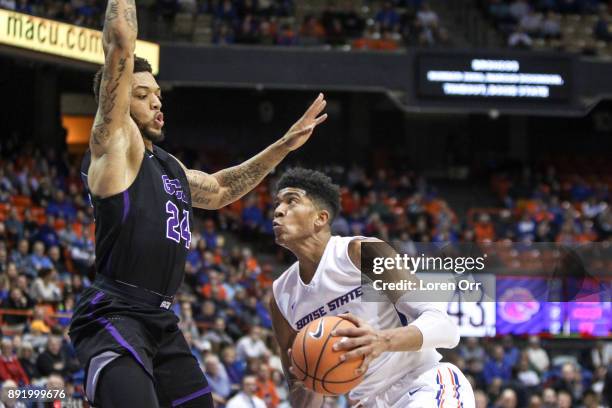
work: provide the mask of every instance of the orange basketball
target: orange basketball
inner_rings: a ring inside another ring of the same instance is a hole
[[[363,357],[342,362],[340,360],[340,356],[348,351],[334,351],[332,347],[335,343],[340,341],[342,337],[331,337],[331,332],[335,329],[341,328],[356,327],[351,321],[335,316],[326,316],[311,322],[298,333],[293,343],[291,354],[292,365],[299,381],[303,382],[305,387],[315,392],[329,396],[345,394],[358,385],[363,379],[363,375],[356,375],[355,371],[363,361]]]

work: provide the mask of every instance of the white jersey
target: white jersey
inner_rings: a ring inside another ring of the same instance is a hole
[[[355,239],[362,239],[366,237],[346,237],[332,236],[327,245],[311,282],[307,285],[302,282],[299,273],[299,262],[293,263],[273,284],[273,293],[279,309],[289,324],[297,331],[304,327],[310,322],[325,315],[337,315],[348,312],[365,320],[375,329],[383,330],[402,326],[397,310],[390,301],[365,302],[361,300],[362,293],[361,284],[361,272],[350,259],[348,253],[348,244]],[[412,352],[386,352],[371,363],[363,381],[349,393],[352,400],[360,400],[368,396],[381,393],[401,378],[408,376],[415,378],[436,366],[442,357],[434,348],[425,348],[420,351]],[[411,307],[412,315],[405,315],[409,323],[419,316],[419,308]]]

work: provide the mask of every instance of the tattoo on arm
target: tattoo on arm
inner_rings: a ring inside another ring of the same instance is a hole
[[[100,108],[92,132],[93,144],[100,145],[107,140],[110,134],[108,127],[112,123],[112,118],[111,114],[116,104],[117,91],[121,78],[125,72],[127,57],[119,58],[116,74],[105,70],[103,74],[100,98]]]
[[[112,0],[109,5],[107,9],[106,18],[106,22],[112,21],[116,19],[119,15],[119,5],[117,0]]]
[[[217,177],[221,186],[227,188],[220,202],[224,205],[234,201],[255,187],[271,169],[260,162],[251,162],[242,165],[227,169],[217,173]]]
[[[212,201],[212,196],[220,192],[220,188],[214,179],[212,180],[208,179],[208,177],[204,179],[200,179],[196,176],[188,176],[188,179],[191,192],[191,196],[192,204],[195,204],[205,206],[209,205]]]
[[[136,6],[135,5],[134,0],[127,1],[128,5],[125,11],[124,16],[126,21],[130,28],[133,32],[137,33],[138,29],[136,10]]]

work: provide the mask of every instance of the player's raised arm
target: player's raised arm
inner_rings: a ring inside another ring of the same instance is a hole
[[[324,122],[328,114],[321,114],[326,105],[323,93],[319,95],[300,119],[295,123],[283,137],[258,154],[239,165],[219,171],[213,174],[208,174],[198,170],[191,170],[185,169],[190,187],[193,207],[208,209],[217,209],[225,206],[239,199],[258,185],[268,173],[284,159],[288,153],[301,147],[311,136],[315,127]]]
[[[90,147],[93,159],[104,155],[110,151],[119,149],[126,153],[129,139],[126,130],[128,124],[134,61],[134,52],[137,35],[137,22],[135,0],[108,0],[103,31],[103,46],[105,57],[105,62],[98,97],[98,108],[90,140]]]
[[[288,351],[297,333],[292,328],[283,316],[278,308],[274,296],[271,296],[269,304],[269,309],[272,320],[273,330],[281,351],[281,359],[283,370],[289,386],[289,400],[291,407],[298,408],[306,408],[321,407],[324,402],[324,397],[302,387],[290,370],[291,364],[289,357]]]

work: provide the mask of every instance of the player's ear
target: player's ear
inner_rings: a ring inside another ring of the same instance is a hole
[[[330,218],[330,213],[326,210],[321,210],[317,212],[317,217],[315,220],[315,226],[316,226],[320,228],[326,225],[328,222]]]

